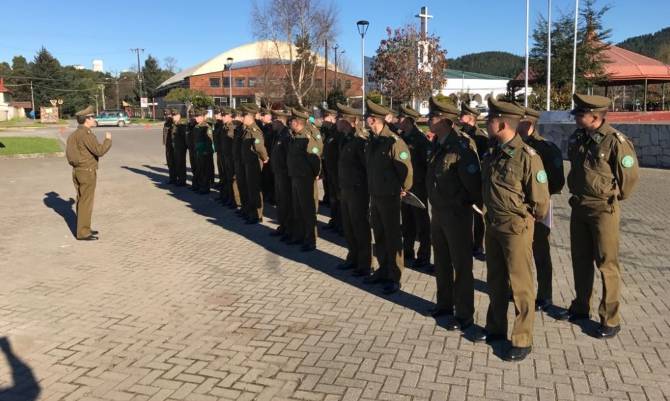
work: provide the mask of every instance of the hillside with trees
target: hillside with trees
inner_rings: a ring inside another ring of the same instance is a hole
[[[447,64],[450,69],[462,70],[510,78],[514,78],[524,66],[524,58],[507,52],[493,51],[475,53],[464,55],[454,59],[449,59]]]
[[[670,26],[652,34],[647,34],[629,38],[617,44],[618,46],[637,53],[659,60],[667,64],[670,64]]]

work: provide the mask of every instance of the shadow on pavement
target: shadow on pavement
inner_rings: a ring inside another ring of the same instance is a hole
[[[73,236],[76,237],[76,215],[73,210],[73,206],[75,203],[74,199],[70,198],[66,200],[60,197],[58,193],[52,191],[52,192],[45,193],[45,197],[43,201],[46,206],[52,209],[64,219]]]
[[[173,197],[182,201],[196,213],[208,218],[208,221],[236,234],[240,235],[264,248],[268,251],[308,266],[314,269],[371,294],[424,315],[434,306],[433,302],[401,290],[391,295],[383,295],[381,287],[363,284],[362,279],[351,276],[347,271],[336,270],[335,266],[344,260],[318,249],[308,253],[300,252],[299,247],[286,245],[270,235],[274,230],[262,224],[247,225],[229,209],[223,207],[208,196],[199,195],[191,191],[186,187],[176,187],[166,184],[167,170],[157,167],[143,165],[144,169],[125,166],[120,167],[136,174],[143,175],[150,179],[155,186],[166,191]],[[274,213],[274,208],[266,206],[264,215],[272,217]],[[436,324],[442,328],[446,322],[442,319],[436,319]],[[463,337],[470,341],[470,336],[466,332]],[[476,287],[481,287],[483,283],[478,283]]]
[[[13,383],[12,387],[4,388],[0,388],[0,401],[35,401],[41,393],[41,389],[30,367],[14,354],[8,339],[5,336],[0,339],[0,349],[9,363]]]

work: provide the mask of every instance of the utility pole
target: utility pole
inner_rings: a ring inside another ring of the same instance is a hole
[[[102,107],[103,110],[106,110],[106,104],[104,90],[105,87],[104,84],[100,84],[99,86],[101,91]]]
[[[33,115],[36,116],[35,104],[34,100],[34,96],[33,85],[32,80],[30,81],[31,99],[31,103],[32,107]]]
[[[140,59],[140,52],[144,52],[144,49],[140,48],[133,48],[135,49],[130,49],[131,51],[136,53],[137,57],[137,65],[138,69],[137,72],[139,87],[139,91],[140,103],[143,96],[142,79],[142,77]],[[141,107],[141,117],[144,118],[144,111]]]
[[[335,56],[334,59],[335,67],[334,71],[335,73],[334,86],[334,90],[336,90],[338,89],[338,85],[337,78],[338,80],[337,73],[337,69],[338,67],[337,60],[339,45],[337,44],[333,47]]]
[[[119,77],[116,77],[115,81],[116,89],[116,109],[119,110],[120,110],[119,87]]]
[[[328,91],[327,77],[328,65],[328,55],[329,51],[328,42],[329,41],[325,40],[324,49],[325,47],[325,55],[324,76],[324,97],[323,101],[325,102],[327,101]]]

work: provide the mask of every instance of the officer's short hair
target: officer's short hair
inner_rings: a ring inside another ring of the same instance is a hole
[[[80,115],[78,116],[76,116],[76,121],[77,119],[78,124],[82,124],[91,116]]]
[[[520,119],[507,117],[500,117],[500,119],[507,123],[510,127],[510,129],[515,130],[517,129],[520,122]]]

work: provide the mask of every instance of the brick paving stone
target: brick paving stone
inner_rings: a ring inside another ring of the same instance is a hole
[[[166,174],[158,129],[123,128],[115,132],[113,150],[101,160],[93,221],[102,238],[93,244],[74,241],[68,225],[73,216],[69,198],[74,197],[70,170],[63,159],[1,160],[0,197],[7,207],[0,208],[0,278],[0,329],[31,374],[17,374],[15,383],[6,355],[0,356],[0,394],[40,387],[36,400],[212,401],[217,400],[582,400],[670,400],[670,343],[665,336],[670,330],[670,247],[669,171],[644,168],[636,195],[622,204],[621,260],[623,281],[622,330],[618,338],[602,341],[588,336],[581,327],[536,314],[534,349],[529,359],[519,364],[504,363],[489,345],[471,343],[458,332],[449,332],[424,314],[435,300],[435,277],[405,268],[402,292],[388,297],[333,268],[346,254],[341,237],[321,232],[317,250],[308,256],[267,236],[275,226],[272,209],[263,225],[248,227],[210,196],[198,196],[186,189],[163,186]],[[554,265],[554,303],[567,307],[574,294],[570,260],[567,193],[555,197],[555,224],[551,240]],[[474,261],[476,323],[484,326],[488,298],[485,292],[486,265]],[[600,276],[595,279],[592,319],[601,293]],[[328,217],[319,215],[320,226]]]

